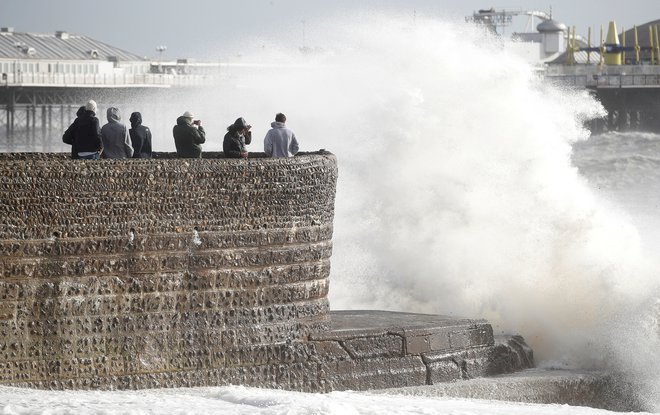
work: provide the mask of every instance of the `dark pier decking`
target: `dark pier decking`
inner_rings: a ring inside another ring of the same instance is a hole
[[[590,123],[591,132],[639,130],[660,133],[660,65],[559,65],[549,65],[545,71],[545,79],[558,84],[575,88],[589,90],[602,103],[608,114],[605,119],[597,119]]]

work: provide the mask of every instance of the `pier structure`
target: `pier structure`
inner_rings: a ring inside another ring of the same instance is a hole
[[[542,77],[550,83],[565,87],[589,91],[607,110],[607,117],[589,122],[588,127],[594,132],[637,130],[660,133],[660,20],[651,21],[619,32],[614,21],[610,22],[606,30],[601,26],[599,37],[589,29],[587,36],[577,35],[577,29],[554,20],[551,13],[518,9],[498,10],[491,8],[476,12],[465,20],[477,24],[498,35],[504,35],[504,28],[511,25],[514,17],[527,15],[528,21],[524,32],[513,32],[510,37],[518,41],[507,45],[513,52],[537,67]],[[532,33],[533,18],[541,20]]]
[[[103,111],[108,107],[130,108],[135,102],[137,97],[141,97],[141,110],[148,113],[151,125],[165,125],[170,128],[174,121],[158,119],[174,91],[182,89],[191,90],[215,82],[226,74],[227,63],[201,63],[186,59],[171,61],[151,60],[84,36],[61,31],[50,34],[41,34],[17,32],[9,27],[0,28],[0,151],[29,151],[33,150],[50,151],[60,148],[62,134],[74,119],[77,109],[91,98],[98,102],[99,118],[104,119]]]
[[[588,127],[594,132],[636,130],[660,133],[660,40],[658,34],[660,20],[656,20],[618,33],[615,22],[610,22],[606,38],[601,27],[599,42],[592,42],[591,30],[586,41],[575,34],[575,27],[566,34],[566,52],[544,66],[544,76],[546,80],[559,85],[588,90],[599,100],[607,111],[606,118],[593,120]]]
[[[660,133],[660,65],[625,65],[611,66],[589,65],[551,65],[546,68],[545,78],[556,84],[576,88],[589,90],[602,104],[607,111],[606,118],[593,120],[590,124],[590,128],[594,132],[635,130],[656,132]]]

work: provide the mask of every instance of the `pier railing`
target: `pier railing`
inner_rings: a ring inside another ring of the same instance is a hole
[[[660,88],[660,67],[656,66],[640,66],[624,65],[615,67],[611,66],[575,66],[553,65],[546,68],[544,76],[548,80],[566,85],[599,89],[612,88]]]
[[[12,87],[17,86],[50,87],[54,86],[59,87],[157,87],[163,88],[183,86],[196,86],[207,85],[212,82],[213,77],[209,75],[169,74],[69,74],[47,73],[19,73],[5,73],[0,80],[0,86]]]

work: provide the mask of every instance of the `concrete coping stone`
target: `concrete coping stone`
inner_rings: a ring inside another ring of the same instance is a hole
[[[429,336],[440,332],[469,330],[481,326],[488,325],[487,320],[447,316],[375,310],[341,310],[330,312],[330,329],[327,331],[310,334],[310,340],[317,341],[343,341],[356,338],[382,336],[388,334],[400,335],[405,338],[410,337]]]

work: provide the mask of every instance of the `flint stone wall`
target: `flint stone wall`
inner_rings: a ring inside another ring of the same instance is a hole
[[[313,391],[328,390],[308,335],[328,328],[328,288],[337,168],[335,156],[325,152],[286,159],[253,158],[246,161],[209,156],[199,160],[176,159],[165,153],[152,160],[71,160],[64,154],[4,154],[0,156],[0,297],[0,384],[42,388],[102,389],[237,384]]]

